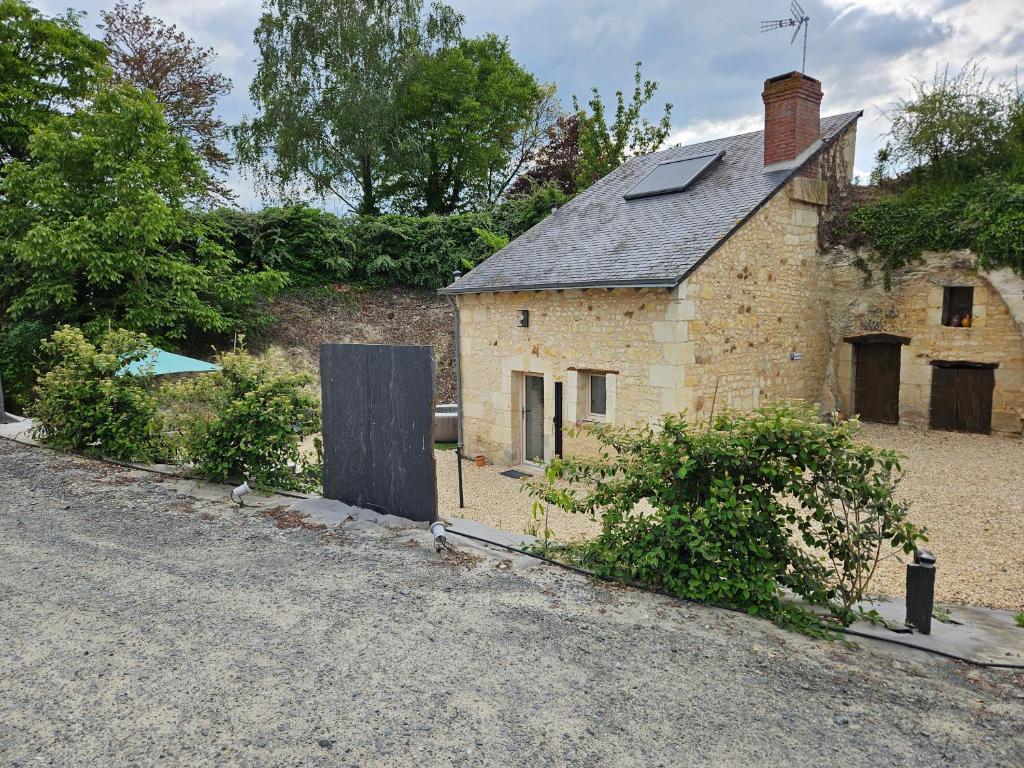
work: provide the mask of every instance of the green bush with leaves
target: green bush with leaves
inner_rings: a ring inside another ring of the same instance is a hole
[[[113,325],[146,333],[159,342],[185,339],[197,331],[222,335],[240,331],[260,320],[262,305],[284,285],[284,276],[276,271],[246,269],[230,252],[219,246],[188,212],[188,205],[205,194],[206,173],[185,139],[172,133],[154,96],[124,85],[100,88],[69,114],[56,116],[33,132],[26,160],[6,163],[0,179],[0,258],[6,266],[0,280],[0,302],[10,319],[78,324],[92,337]]]
[[[863,598],[878,562],[897,551],[911,552],[924,533],[909,522],[906,508],[892,496],[899,474],[897,455],[855,442],[855,423],[823,422],[806,406],[774,405],[748,414],[724,413],[708,428],[696,428],[681,415],[666,415],[659,427],[588,426],[583,430],[597,439],[601,449],[598,457],[555,459],[549,467],[546,480],[529,484],[530,493],[541,503],[554,505],[566,511],[600,517],[601,535],[572,552],[580,563],[602,575],[648,585],[685,598],[738,608],[784,623],[812,627],[812,618],[782,599],[784,589],[830,611],[845,623],[853,618],[853,606]]]
[[[24,412],[31,400],[32,392],[36,382],[38,368],[41,364],[40,349],[42,342],[53,333],[53,328],[50,324],[35,320],[24,320],[7,323],[0,328],[0,384],[4,396],[5,408],[8,412],[20,414]]]
[[[411,216],[395,214],[344,217],[302,206],[265,209],[256,213],[223,209],[196,216],[219,246],[234,253],[239,262],[254,271],[268,270],[286,272],[294,286],[309,287],[344,281],[372,286],[397,286],[435,289],[450,284],[454,270],[467,271],[491,255],[500,245],[514,239],[549,215],[552,208],[566,202],[566,196],[553,186],[537,186],[530,194],[510,199],[487,211],[447,215]]]
[[[1024,275],[1024,92],[1017,81],[999,81],[988,78],[977,62],[971,61],[955,73],[939,70],[931,83],[915,81],[911,98],[900,100],[888,114],[891,124],[887,142],[878,153],[873,179],[886,192],[881,198],[854,207],[841,218],[834,232],[837,240],[852,246],[868,244],[873,248],[859,265],[869,276],[875,266],[881,268],[887,288],[893,271],[920,259],[923,252],[969,249],[978,255],[979,267],[990,269],[1008,267]]]
[[[150,353],[151,345],[144,335],[124,330],[113,330],[103,334],[97,344],[90,343],[79,328],[63,326],[42,344],[42,354],[52,361],[51,368],[38,380],[35,399],[29,411],[35,423],[33,435],[52,447],[62,450],[79,450],[120,460],[150,461],[161,457],[164,449],[161,431],[162,425],[151,377],[146,374],[136,375],[121,371],[131,363],[144,360]]]
[[[219,370],[171,385],[165,390],[170,402],[179,414],[174,422],[179,432],[181,456],[209,480],[220,481],[245,479],[258,486],[291,489],[313,489],[320,483],[318,460],[308,460],[302,456],[300,448],[304,438],[318,433],[321,428],[321,412],[318,400],[310,390],[313,376],[292,371],[274,359],[253,357],[244,351],[219,356]]]

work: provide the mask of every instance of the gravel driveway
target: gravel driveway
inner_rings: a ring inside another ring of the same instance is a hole
[[[941,602],[978,605],[1024,611],[1024,440],[993,436],[964,434],[865,423],[860,430],[864,441],[905,454],[903,481],[897,495],[911,504],[911,520],[929,529],[929,547],[938,557],[936,599]],[[522,532],[531,521],[531,499],[519,491],[520,483],[500,475],[501,468],[490,466],[480,468],[464,462],[467,509],[457,509],[457,485],[452,452],[437,452],[439,497],[443,513],[478,520],[508,531]],[[597,522],[583,516],[567,515],[554,508],[549,513],[549,526],[558,540],[574,540],[595,535],[600,530]],[[902,596],[905,590],[905,567],[901,559],[894,558],[882,564],[871,588],[878,593]]]
[[[475,766],[570,765],[602,766],[921,765],[1019,766],[1024,747],[1024,676],[976,669],[921,655],[896,655],[802,638],[752,618],[599,585],[526,559],[511,561],[481,550],[443,559],[434,553],[425,531],[348,530],[341,535],[278,526],[262,510],[188,498],[137,474],[0,440],[0,766]]]

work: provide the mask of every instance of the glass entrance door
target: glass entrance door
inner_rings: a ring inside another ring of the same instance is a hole
[[[525,375],[524,380],[523,434],[524,461],[532,461],[541,462],[544,458],[544,380],[543,376]]]

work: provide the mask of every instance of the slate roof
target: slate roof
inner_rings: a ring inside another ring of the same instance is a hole
[[[594,287],[675,287],[794,176],[803,165],[763,167],[763,130],[681,147],[676,147],[631,159],[442,291],[443,294]],[[724,156],[687,191],[626,201],[622,196],[659,163],[713,153],[724,149]],[[852,112],[821,119],[822,148],[840,136],[862,113]]]

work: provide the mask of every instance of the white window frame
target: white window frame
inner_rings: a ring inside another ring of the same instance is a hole
[[[587,372],[586,377],[585,407],[587,419],[595,421],[609,421],[609,376],[607,373],[593,372]],[[595,413],[591,411],[592,397],[591,387],[593,378],[599,376],[605,381],[605,406],[604,413]]]

